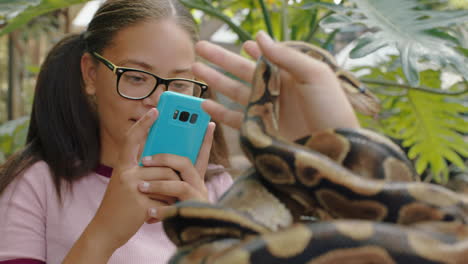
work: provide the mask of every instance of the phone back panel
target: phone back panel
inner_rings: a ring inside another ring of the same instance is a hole
[[[142,157],[163,153],[173,154],[187,157],[195,164],[210,118],[208,114],[200,108],[203,99],[168,91],[161,94],[157,108],[159,112],[159,116],[149,131],[143,152]]]

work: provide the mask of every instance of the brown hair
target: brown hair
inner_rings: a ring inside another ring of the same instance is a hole
[[[60,186],[62,181],[70,183],[84,176],[96,168],[99,163],[100,152],[99,125],[97,114],[84,91],[80,65],[82,55],[88,51],[100,52],[106,47],[112,44],[112,40],[116,33],[123,29],[141,22],[166,18],[171,19],[189,33],[194,43],[198,40],[198,35],[195,22],[187,9],[176,0],[108,0],[98,10],[90,23],[86,32],[82,34],[67,36],[55,45],[48,54],[42,66],[37,80],[26,145],[23,150],[9,158],[5,164],[0,167],[0,194],[23,171],[39,160],[46,161],[51,171],[57,192],[60,198]],[[221,126],[217,124],[210,158],[210,162],[228,167],[228,152]],[[214,98],[214,94],[210,92],[205,97]]]

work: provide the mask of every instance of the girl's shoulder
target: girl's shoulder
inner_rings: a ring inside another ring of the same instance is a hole
[[[11,182],[0,196],[0,204],[4,203],[10,205],[17,202],[26,205],[31,205],[31,201],[37,202],[41,208],[46,202],[46,197],[53,192],[55,188],[54,185],[50,169],[46,162],[42,161],[38,161],[33,164],[24,170]]]
[[[25,169],[18,175],[15,178],[10,184],[5,191],[6,193],[10,192],[14,192],[18,187],[24,186],[28,186],[33,188],[37,191],[47,189],[46,186],[53,186],[53,182],[51,172],[46,162],[42,161],[37,161],[27,168]]]
[[[41,160],[36,162],[29,167],[24,170],[20,176],[20,178],[23,178],[33,180],[50,180],[51,178],[51,172],[48,164],[44,161]]]
[[[55,194],[52,177],[48,165],[43,161],[38,161],[24,170],[11,182],[0,196],[0,216],[0,236],[5,239],[0,239],[0,261],[8,259],[30,259],[45,260],[45,221],[49,207],[50,202],[48,197]]]

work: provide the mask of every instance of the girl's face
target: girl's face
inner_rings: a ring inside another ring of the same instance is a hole
[[[173,78],[178,77],[192,79],[191,64],[195,61],[194,44],[187,32],[170,20],[146,21],[124,29],[117,33],[111,43],[100,54],[115,65],[119,66],[139,69],[147,71],[164,78]],[[101,141],[103,151],[118,151],[127,130],[151,108],[157,106],[161,94],[165,89],[164,85],[159,86],[151,96],[142,100],[130,100],[122,97],[117,93],[116,86],[117,77],[111,70],[101,63],[84,68],[84,72],[87,94],[95,95],[98,114],[100,119]]]

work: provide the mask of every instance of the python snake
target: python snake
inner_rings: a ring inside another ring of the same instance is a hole
[[[171,258],[171,263],[297,263],[320,264],[343,263],[468,263],[468,200],[465,196],[438,185],[420,182],[410,162],[402,151],[388,139],[376,133],[363,129],[332,129],[320,132],[295,142],[289,142],[278,135],[277,117],[279,90],[279,75],[277,67],[261,56],[257,63],[252,92],[241,131],[241,145],[253,167],[235,181],[233,185],[216,204],[188,201],[177,203],[168,213],[163,222],[166,234],[178,246],[178,252]],[[289,46],[325,62],[336,72],[348,97],[356,109],[372,116],[376,113],[375,97],[365,90],[354,77],[337,66],[332,56],[324,51],[303,42],[285,42]]]

